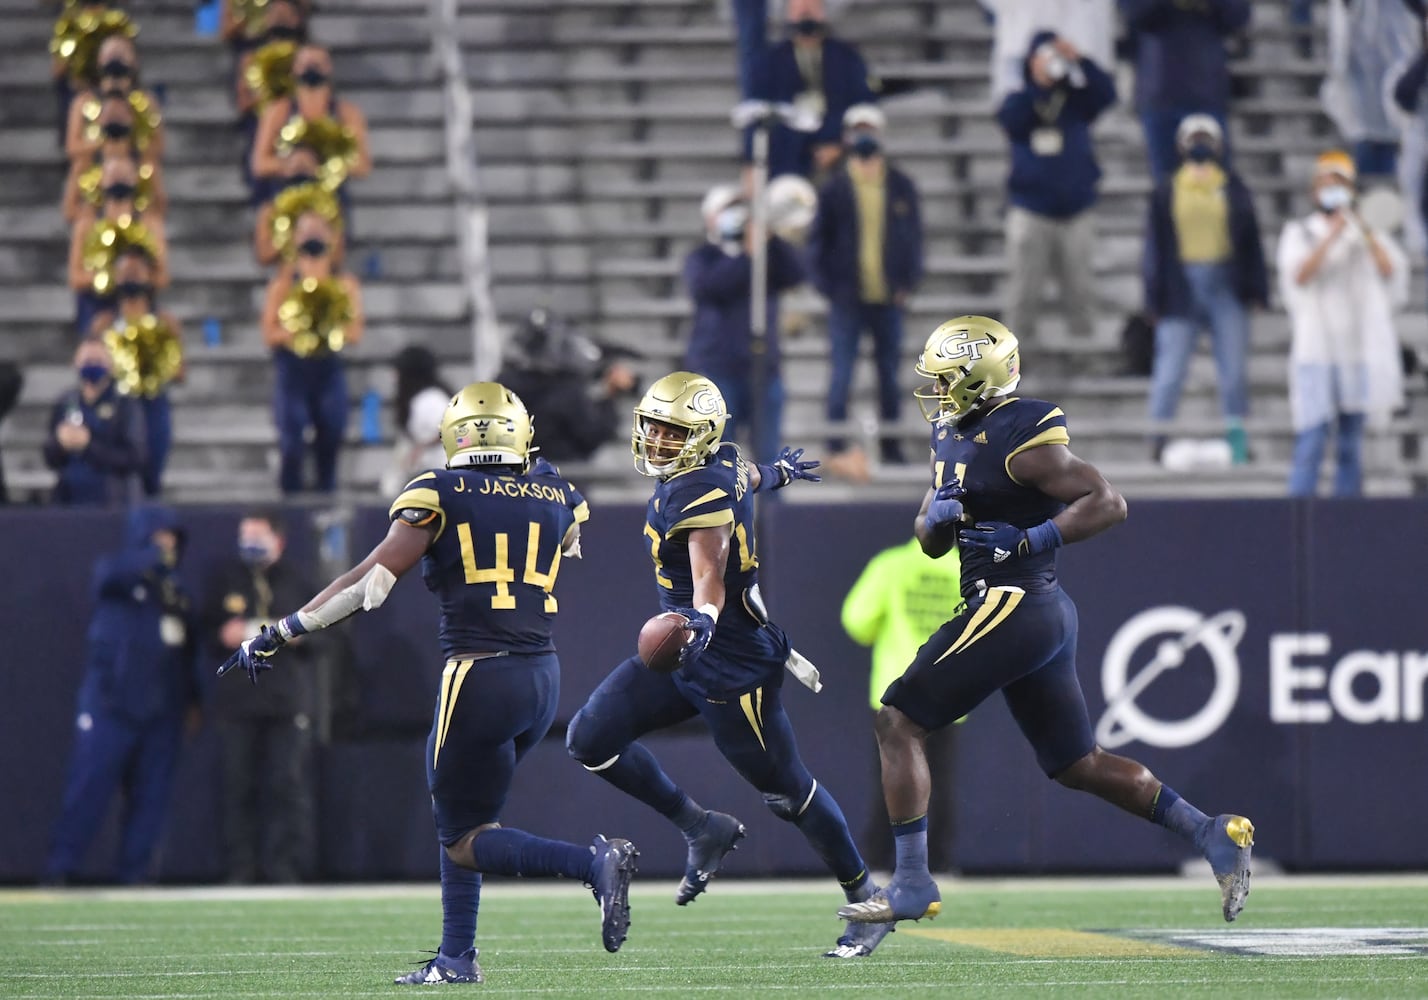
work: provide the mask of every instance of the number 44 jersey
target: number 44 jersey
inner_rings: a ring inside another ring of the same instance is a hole
[[[443,653],[449,658],[480,652],[538,653],[555,651],[550,628],[558,607],[554,592],[565,537],[572,527],[588,519],[588,505],[573,485],[554,473],[495,474],[474,469],[443,469],[427,472],[408,483],[391,507],[389,516],[419,527],[435,526],[437,534],[422,560],[422,576],[429,590],[436,594],[441,606],[440,637]]]

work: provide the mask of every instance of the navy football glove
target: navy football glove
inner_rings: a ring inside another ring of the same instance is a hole
[[[760,490],[774,490],[782,488],[795,480],[804,480],[815,483],[821,482],[821,477],[812,471],[820,466],[821,462],[816,460],[801,461],[805,449],[784,447],[773,465],[761,464],[757,466],[760,472]]]
[[[687,619],[689,623],[684,627],[691,635],[679,651],[680,667],[684,668],[695,662],[709,646],[715,627],[715,621],[710,615],[692,608],[675,609]]]
[[[238,648],[218,669],[217,674],[221,676],[240,666],[246,671],[251,682],[256,684],[259,671],[272,669],[271,658],[287,641],[277,627],[270,625],[264,625],[259,634],[243,641]]]
[[[959,533],[959,545],[964,553],[976,552],[990,557],[998,564],[1012,558],[1025,558],[1058,547],[1064,543],[1059,529],[1051,519],[1040,524],[1025,530],[1004,522],[979,522],[974,526],[962,528]]]
[[[924,519],[925,526],[930,530],[948,524],[959,522],[965,513],[961,498],[967,493],[958,482],[954,481],[937,488]]]

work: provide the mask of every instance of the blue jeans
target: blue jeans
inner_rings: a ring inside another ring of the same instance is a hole
[[[279,437],[280,459],[280,487],[285,494],[304,491],[304,468],[307,446],[305,438],[308,427],[314,428],[313,449],[316,467],[316,490],[327,493],[335,490],[338,452],[344,436],[348,414],[348,400],[343,362],[338,356],[303,359],[284,349],[274,351],[276,382],[274,413]]]
[[[767,27],[768,5],[767,0],[732,0],[732,8],[735,26],[738,69],[741,98],[748,99],[752,97],[759,66],[767,46]]]
[[[775,372],[769,375],[760,405],[760,420],[757,440],[752,442],[751,461],[772,463],[779,453],[784,392],[781,376]],[[752,422],[754,407],[753,380],[751,374],[728,374],[709,371],[704,373],[716,384],[724,398],[730,414],[723,436],[724,441],[735,441],[744,421]]]
[[[1180,157],[1176,142],[1176,132],[1182,120],[1188,115],[1194,113],[1208,113],[1220,124],[1224,137],[1224,147],[1220,165],[1228,168],[1231,162],[1228,126],[1223,113],[1195,108],[1142,110],[1141,119],[1145,136],[1147,156],[1153,179],[1157,184],[1167,179],[1180,165]]]
[[[1362,449],[1365,421],[1364,415],[1359,413],[1340,413],[1337,418],[1336,456],[1337,460],[1333,494],[1337,497],[1361,496],[1363,487]],[[1326,422],[1298,433],[1295,443],[1289,485],[1289,495],[1295,497],[1311,497],[1316,494],[1319,472],[1331,431],[1331,425]]]
[[[1189,264],[1184,269],[1191,292],[1193,315],[1189,317],[1174,316],[1162,317],[1157,324],[1155,334],[1155,353],[1150,394],[1150,417],[1157,421],[1169,421],[1175,416],[1185,377],[1201,328],[1209,326],[1224,414],[1230,418],[1243,418],[1248,411],[1247,362],[1248,312],[1235,295],[1230,264]]]
[[[865,329],[872,333],[878,382],[879,416],[884,423],[893,424],[899,419],[902,400],[898,382],[898,373],[901,362],[900,353],[903,336],[902,312],[897,306],[882,304],[857,303],[849,305],[830,302],[829,321],[832,372],[827,407],[827,417],[833,423],[847,420],[848,401],[861,333]],[[845,443],[840,437],[829,444],[834,451],[842,450]]]
[[[162,477],[172,443],[171,403],[166,391],[161,391],[157,396],[140,400],[140,406],[144,415],[146,447],[141,477],[144,492],[149,498],[160,495]]]

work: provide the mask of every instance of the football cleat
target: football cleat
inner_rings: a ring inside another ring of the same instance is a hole
[[[710,810],[700,833],[688,839],[686,870],[677,890],[675,903],[684,906],[705,891],[709,880],[719,871],[723,859],[731,852],[737,849],[737,843],[746,836],[746,828],[735,816]]]
[[[415,970],[394,980],[395,984],[402,985],[479,984],[483,982],[482,972],[476,960],[479,951],[473,948],[455,959],[438,951],[433,958]]]
[[[1225,921],[1233,922],[1243,909],[1249,890],[1250,864],[1254,827],[1248,818],[1231,814],[1222,814],[1211,820],[1205,832],[1205,842],[1201,846],[1220,887],[1222,898],[1222,910]]]
[[[635,861],[639,853],[632,843],[624,839],[608,839],[597,834],[594,840],[594,881],[591,887],[595,898],[601,909],[601,941],[608,952],[617,952],[625,941],[630,923],[628,892],[632,876],[637,870]]]
[[[906,919],[917,920],[936,917],[941,911],[940,893],[935,882],[930,879],[913,885],[895,878],[886,886],[879,889],[867,900],[846,904],[837,911],[839,917],[854,923],[890,923]]]
[[[824,953],[823,957],[844,959],[866,957],[870,955],[884,938],[895,930],[894,923],[859,923],[850,921],[847,925],[844,935],[839,938],[834,948]]]

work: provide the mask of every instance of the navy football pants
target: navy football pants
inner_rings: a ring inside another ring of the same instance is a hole
[[[510,789],[517,763],[547,734],[556,714],[559,691],[559,666],[555,653],[511,654],[475,660],[452,660],[446,664],[426,756],[428,783],[440,843],[449,845],[476,827],[497,821]]]
[[[881,701],[898,709],[921,728],[932,731],[950,724],[1000,690],[1015,721],[1032,747],[1044,772],[1053,777],[1093,749],[1094,737],[1075,667],[1077,612],[1072,600],[1061,590],[1041,594],[1025,593],[1014,587],[992,587],[984,597],[968,602],[957,616],[942,626],[919,650],[907,672],[889,686]]]

